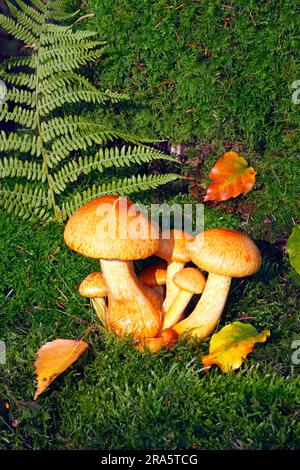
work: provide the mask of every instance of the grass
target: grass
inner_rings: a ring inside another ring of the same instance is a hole
[[[211,167],[225,150],[235,150],[244,155],[257,172],[256,190],[247,196],[248,227],[272,241],[289,234],[293,222],[299,220],[298,189],[300,185],[299,147],[300,142],[298,106],[292,103],[292,84],[299,76],[298,45],[295,34],[299,26],[299,17],[294,0],[268,1],[262,2],[258,0],[229,2],[215,1],[145,0],[141,2],[137,0],[88,0],[86,11],[94,14],[87,24],[109,42],[106,60],[93,68],[93,75],[101,87],[126,91],[132,99],[129,103],[121,104],[106,116],[96,114],[95,119],[108,119],[116,126],[125,128],[135,133],[168,140],[168,144],[188,143],[188,163],[181,169],[194,178],[195,184],[199,186],[201,200]],[[225,203],[226,211],[243,201]]]
[[[224,151],[232,148],[244,155],[257,171],[257,185],[249,194],[215,206],[205,206],[205,228],[221,226],[243,230],[256,240],[263,254],[263,267],[255,277],[234,281],[220,327],[234,320],[249,321],[260,330],[270,327],[272,335],[266,344],[257,345],[240,372],[224,375],[216,368],[205,373],[199,357],[209,346],[180,342],[173,351],[141,355],[128,340],[118,340],[101,330],[90,306],[78,295],[76,287],[87,274],[98,269],[98,263],[71,252],[63,243],[63,227],[54,224],[34,226],[0,212],[0,336],[7,344],[7,364],[1,365],[0,398],[0,449],[137,449],[174,449],[182,448],[219,449],[295,449],[300,447],[300,371],[291,367],[291,342],[299,337],[299,278],[290,266],[286,254],[286,240],[295,221],[299,220],[298,189],[300,184],[299,151],[299,110],[291,101],[291,83],[298,78],[296,32],[299,19],[294,1],[236,2],[186,1],[88,0],[87,10],[96,13],[88,26],[98,29],[109,42],[107,59],[91,72],[102,86],[128,90],[132,102],[114,108],[114,115],[95,113],[95,120],[104,119],[132,131],[165,139],[170,143],[187,143],[188,149],[180,171],[193,178],[192,184],[177,184],[157,192],[131,198],[149,204],[153,202],[188,203],[201,201],[211,166]],[[48,340],[59,338],[80,338],[90,323],[96,328],[89,338],[90,346],[88,353],[56,380],[36,402],[32,401],[35,389],[33,364],[36,350]],[[6,399],[10,402],[9,413],[5,408]]]

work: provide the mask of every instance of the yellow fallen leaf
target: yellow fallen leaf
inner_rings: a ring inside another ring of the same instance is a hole
[[[233,322],[233,323],[224,327],[217,333],[212,336],[210,343],[209,354],[202,357],[202,361],[205,367],[215,364],[221,368],[222,372],[226,372],[237,369],[242,365],[243,361],[246,357],[253,349],[254,345],[259,342],[265,342],[270,335],[270,330],[265,330],[259,334],[253,325],[237,322]]]
[[[34,397],[34,401],[50,384],[53,381],[74,362],[75,362],[82,353],[88,348],[88,344],[80,340],[71,340],[57,339],[53,341],[45,343],[37,352],[37,357],[35,364],[37,379],[37,389]]]

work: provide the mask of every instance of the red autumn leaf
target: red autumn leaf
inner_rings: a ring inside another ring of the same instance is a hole
[[[210,173],[210,179],[211,181],[206,194],[204,201],[224,201],[236,197],[242,193],[246,193],[252,189],[255,183],[255,178],[256,172],[253,167],[249,167],[246,160],[235,152],[226,152],[217,162],[212,169]]]
[[[35,363],[36,372],[38,384],[37,390],[34,397],[34,400],[48,387],[53,380],[70,366],[74,362],[75,362],[88,346],[88,344],[80,340],[68,340],[58,339],[51,342],[46,343],[37,351],[37,359]]]

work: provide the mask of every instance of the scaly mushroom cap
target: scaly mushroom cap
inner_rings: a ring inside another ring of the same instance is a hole
[[[79,287],[79,292],[83,297],[92,298],[102,298],[107,296],[107,289],[102,272],[93,272],[86,277],[82,282]]]
[[[206,279],[203,273],[192,267],[188,267],[183,269],[175,274],[173,278],[173,282],[181,289],[185,291],[189,292],[193,294],[201,294],[203,291],[206,283]]]
[[[154,263],[156,264],[151,264],[142,269],[138,277],[140,281],[141,281],[146,285],[150,287],[160,286],[166,284],[166,277],[167,271],[165,268],[164,264],[160,263]]]
[[[108,259],[131,260],[144,259],[155,253],[158,247],[158,229],[155,223],[145,215],[129,200],[115,195],[110,195],[97,198],[87,203],[78,209],[72,216],[67,223],[65,228],[64,237],[66,243],[71,249],[88,257],[100,259]]]
[[[261,265],[261,255],[258,249],[252,240],[246,235],[240,232],[234,230],[219,228],[214,229],[209,229],[197,235],[195,239],[187,244],[188,251],[193,262],[198,266],[205,271],[223,276],[234,277],[242,277],[251,275],[258,271]]]
[[[158,249],[156,253],[160,258],[164,259],[169,262],[173,261],[185,263],[191,260],[186,247],[186,242],[192,240],[193,238],[189,233],[181,230],[174,229],[169,231],[163,231],[160,236],[159,241]]]

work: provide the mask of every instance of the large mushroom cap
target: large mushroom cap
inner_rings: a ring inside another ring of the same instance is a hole
[[[203,291],[206,283],[206,279],[203,273],[192,267],[188,267],[183,269],[175,274],[173,278],[173,282],[181,289],[194,294],[201,294]]]
[[[88,257],[100,259],[110,259],[129,260],[144,259],[155,253],[158,247],[158,229],[155,223],[149,219],[147,215],[143,214],[133,203],[126,198],[114,195],[110,195],[97,198],[87,203],[78,209],[71,217],[67,223],[65,228],[64,237],[66,243],[71,249]]]
[[[86,277],[82,282],[79,287],[79,292],[83,297],[92,298],[102,298],[107,296],[107,289],[104,278],[103,274],[99,271],[100,272],[93,272]]]
[[[180,262],[184,263],[190,261],[190,257],[187,251],[186,242],[192,240],[192,236],[187,232],[177,229],[168,231],[168,230],[162,232],[159,240],[159,244],[158,249],[156,254],[161,258],[169,262],[173,261]]]
[[[188,251],[193,262],[202,269],[208,272],[229,277],[242,277],[251,275],[258,271],[261,265],[261,255],[258,249],[252,240],[246,235],[240,232],[234,230],[219,228],[214,229],[209,229],[199,234],[194,240],[187,244]]]

